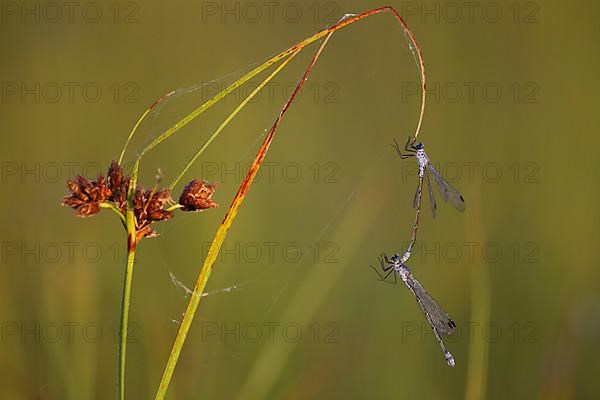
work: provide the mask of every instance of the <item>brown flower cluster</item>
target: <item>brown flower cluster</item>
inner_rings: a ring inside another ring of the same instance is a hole
[[[169,219],[173,217],[173,209],[179,208],[185,211],[198,211],[219,206],[211,198],[215,191],[216,185],[195,179],[185,186],[179,200],[179,207],[170,207],[175,205],[169,188],[157,189],[145,189],[137,186],[132,200],[138,238],[159,236],[157,232],[151,227],[151,223]],[[127,198],[131,178],[124,176],[123,169],[116,161],[112,161],[107,173],[108,179],[100,175],[95,182],[81,176],[66,182],[71,194],[64,197],[63,204],[74,209],[77,217],[88,217],[97,214],[103,206],[112,206],[125,215],[127,210]]]
[[[170,190],[167,188],[157,191],[149,189],[137,188],[133,197],[134,212],[136,219],[136,227],[138,234],[138,238],[147,237],[155,237],[159,235],[150,225],[154,222],[166,220],[173,217],[173,213],[165,208],[165,206],[172,205],[173,201],[171,197]]]
[[[111,195],[111,191],[108,187],[105,179],[102,175],[95,181],[91,181],[84,177],[78,176],[73,180],[68,180],[67,185],[72,193],[64,198],[63,204],[75,209],[77,217],[88,217],[97,214],[100,210],[100,204],[104,203]]]
[[[179,199],[179,203],[184,211],[201,211],[205,209],[218,207],[218,204],[214,202],[211,198],[215,191],[216,187],[215,183],[210,184],[204,181],[194,179],[186,185]]]
[[[115,206],[124,214],[126,210],[127,200],[127,194],[130,182],[130,178],[123,175],[123,169],[114,159],[108,169],[108,185],[111,190],[111,196],[110,201],[114,202]]]

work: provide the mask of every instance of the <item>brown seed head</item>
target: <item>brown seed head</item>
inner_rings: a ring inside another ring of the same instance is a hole
[[[111,190],[108,188],[105,177],[101,176],[95,181],[91,181],[84,177],[78,175],[75,179],[67,181],[67,185],[71,193],[63,198],[63,205],[69,206],[75,210],[78,217],[88,217],[97,214],[100,210],[100,204],[108,200],[111,195]]]
[[[108,186],[111,191],[111,195],[109,199],[114,202],[118,209],[125,213],[126,209],[127,193],[129,187],[130,177],[124,177],[123,173],[123,169],[114,159],[108,169]]]
[[[218,207],[218,204],[214,202],[211,198],[216,189],[216,184],[210,184],[206,181],[194,179],[186,185],[179,199],[179,203],[184,211],[201,211],[205,209]]]
[[[173,213],[163,208],[174,201],[171,197],[169,188],[165,188],[157,191],[148,189],[137,188],[133,199],[136,222],[139,237],[154,237],[159,235],[150,226],[153,222],[166,220],[172,218]]]
[[[127,211],[127,200],[131,177],[124,175],[123,169],[114,159],[109,166],[106,179],[101,175],[95,182],[79,175],[73,180],[66,181],[71,193],[63,199],[63,204],[73,208],[79,217],[87,217],[97,214],[100,210],[102,203],[110,202],[125,215]],[[146,189],[137,187],[133,196],[133,209],[135,217],[136,231],[136,240],[147,237],[154,237],[159,235],[151,226],[154,222],[166,220],[173,217],[173,213],[168,208],[173,202],[169,188],[159,189]],[[179,203],[184,211],[198,211],[219,206],[211,198],[215,191],[216,185],[200,180],[192,180],[184,189],[179,199]]]

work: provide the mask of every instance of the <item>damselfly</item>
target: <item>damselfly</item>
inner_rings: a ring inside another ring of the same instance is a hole
[[[437,206],[433,192],[431,183],[428,172],[432,175],[441,195],[446,202],[450,202],[457,210],[461,212],[465,210],[465,201],[461,194],[449,183],[448,183],[432,165],[429,158],[425,152],[423,143],[412,144],[410,136],[404,147],[405,153],[402,152],[398,143],[395,139],[393,146],[402,159],[413,157],[417,158],[419,169],[419,178],[420,182],[417,188],[414,199],[413,205],[417,207],[417,199],[422,189],[422,180],[426,178],[433,216],[435,219]]]
[[[413,206],[416,210],[415,218],[411,240],[406,251],[400,260],[400,264],[404,264],[409,258],[416,240],[420,213],[423,183],[426,179],[432,214],[435,219],[437,206],[429,175],[432,175],[441,195],[446,202],[450,202],[457,210],[461,212],[465,210],[465,204],[464,199],[460,193],[438,173],[431,163],[429,158],[425,152],[423,144],[421,143],[414,144],[409,137],[404,147],[405,153],[402,153],[400,146],[395,138],[393,146],[402,160],[411,157],[416,157],[419,167],[418,184],[416,192],[414,196]]]
[[[382,253],[379,258],[381,269],[385,275],[382,275],[375,267],[371,266],[378,274],[383,281],[391,274],[395,272],[414,295],[425,317],[432,329],[438,343],[443,351],[447,364],[452,367],[456,366],[454,358],[445,345],[441,336],[454,334],[456,327],[455,322],[427,292],[411,273],[407,266],[402,263],[399,254],[394,254],[389,260],[385,253]],[[396,274],[394,274],[394,282],[396,282]]]

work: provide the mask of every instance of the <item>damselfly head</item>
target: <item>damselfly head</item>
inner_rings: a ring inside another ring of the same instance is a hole
[[[400,260],[400,256],[398,254],[394,254],[391,258],[390,261],[395,264],[399,262]]]
[[[413,147],[417,150],[422,150],[424,147],[425,146],[421,143],[418,143]]]

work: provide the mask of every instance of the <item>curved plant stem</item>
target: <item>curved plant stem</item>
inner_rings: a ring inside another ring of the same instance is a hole
[[[228,124],[247,104],[257,94],[296,56],[299,52],[299,50],[293,53],[286,59],[266,78],[248,95],[220,125],[199,150],[194,155],[188,162],[173,182],[171,183],[170,187],[171,191],[180,180],[193,164],[206,149],[215,139],[219,134]]]
[[[164,399],[175,367],[191,325],[192,321],[213,268],[222,244],[259,169],[262,164],[279,125],[288,109],[295,99],[332,34],[331,32],[325,39],[317,51],[289,99],[283,107],[278,117],[270,129],[261,146],[226,214],[214,238],[202,267],[192,295],[185,313],[168,361],[155,399],[160,400]],[[297,54],[298,50],[293,54]]]
[[[158,136],[147,146],[141,152],[134,163],[131,182],[134,190],[140,162],[145,154],[185,126],[213,105],[217,103],[249,80],[269,67],[314,42],[346,26],[370,16],[385,12],[391,13],[400,24],[409,42],[409,47],[415,58],[419,69],[421,80],[421,107],[417,127],[414,134],[415,142],[421,128],[425,111],[426,89],[426,77],[421,48],[418,44],[414,35],[402,18],[395,9],[389,6],[385,6],[358,14],[345,16],[340,22],[303,40],[274,56],[230,85],[194,110]],[[126,143],[126,147],[140,123],[154,106],[174,92],[171,92],[155,102],[142,116],[132,131]]]
[[[127,241],[127,257],[123,288],[121,308],[119,331],[118,362],[118,371],[117,382],[118,396],[119,400],[124,400],[125,396],[125,374],[126,354],[127,338],[132,279],[136,248],[136,237],[135,218],[133,209],[129,208],[126,213]]]
[[[246,178],[242,184],[215,236],[199,274],[197,282],[185,312],[163,375],[158,391],[156,395],[156,399],[163,399],[166,394],[172,375],[198,306],[222,243],[245,196],[245,192],[240,192],[246,182],[250,184],[259,167],[249,170]],[[228,117],[224,122],[211,137],[209,140],[190,161],[179,176],[173,183],[173,187],[181,177],[197,157],[223,128],[230,120]],[[301,51],[299,49],[293,53],[268,77],[263,82],[258,88],[261,88],[270,80],[290,61]],[[258,92],[254,90],[244,101],[240,106],[244,105]],[[234,110],[235,115],[242,108],[239,107]]]

